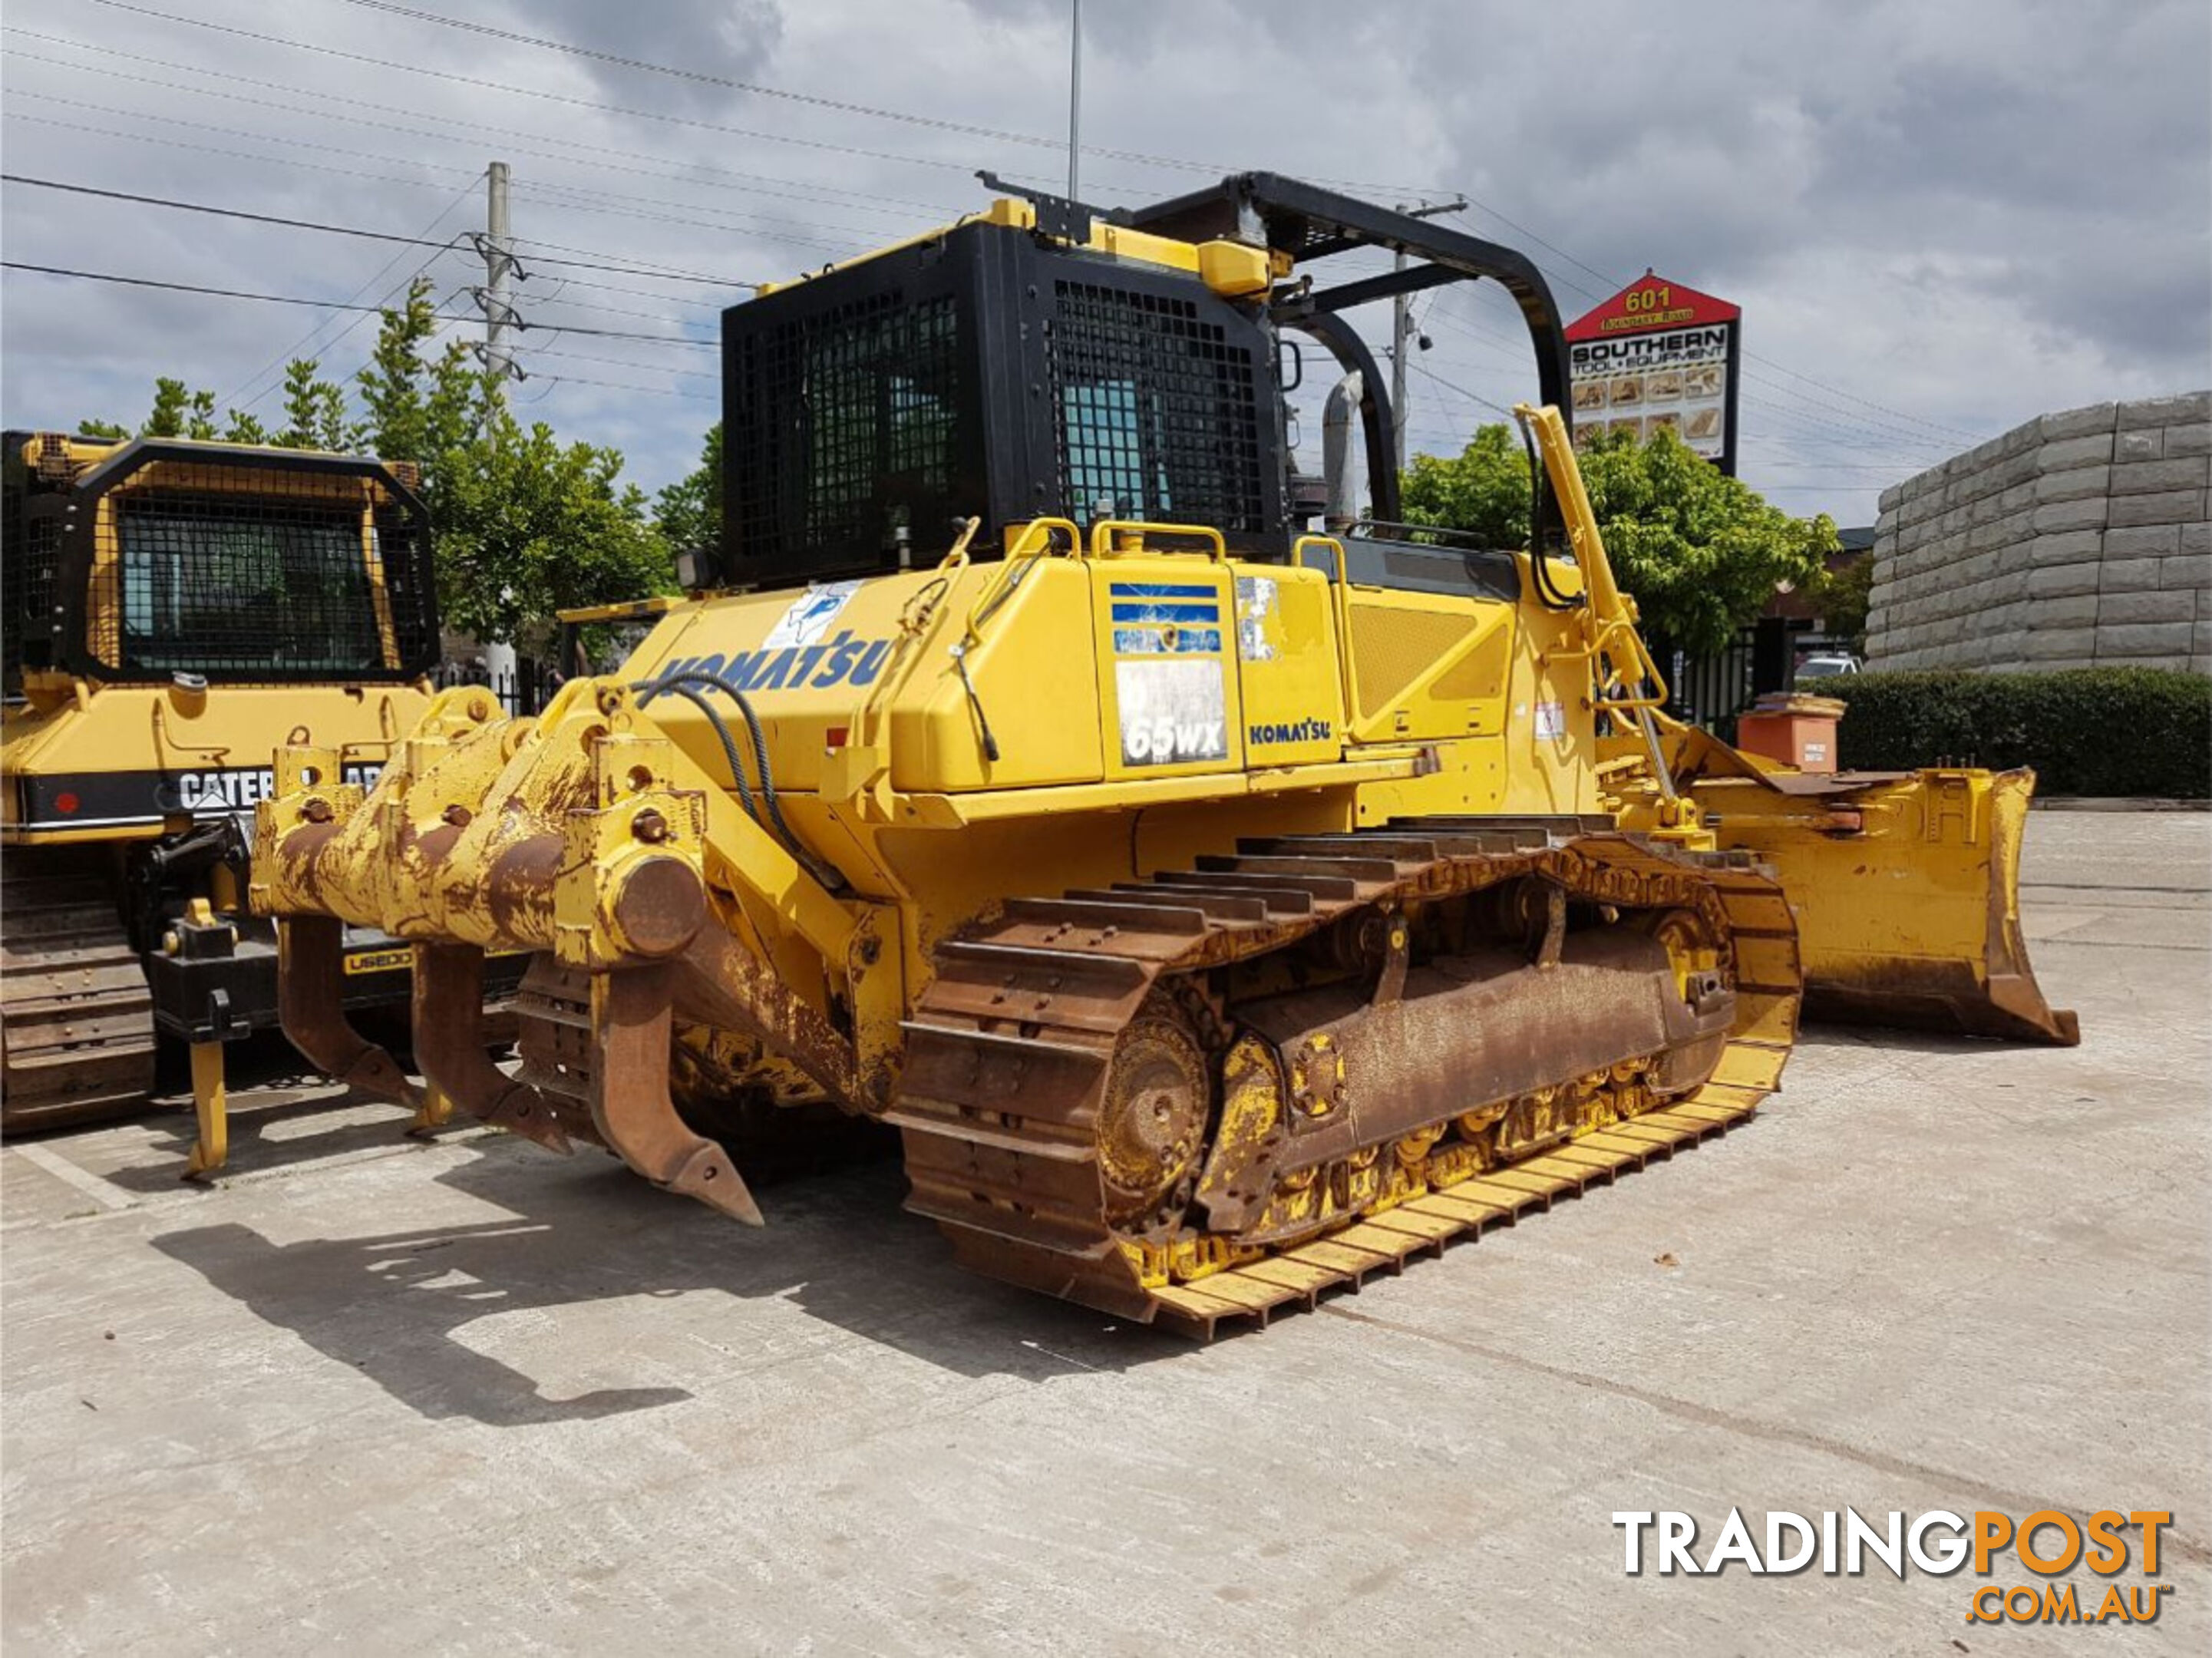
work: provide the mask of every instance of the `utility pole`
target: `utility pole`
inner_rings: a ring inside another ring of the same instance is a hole
[[[1067,197],[1070,201],[1079,200],[1079,179],[1081,37],[1081,0],[1071,0],[1072,10],[1070,93]]]
[[[514,314],[511,301],[511,278],[514,264],[511,249],[509,209],[509,166],[495,160],[488,167],[487,228],[482,247],[487,273],[485,305],[485,366],[503,382],[514,373],[507,333]]]
[[[488,167],[487,222],[481,250],[486,264],[484,363],[503,392],[507,380],[517,376],[507,335],[516,316],[512,303],[513,258],[509,216],[509,166],[495,160]],[[519,654],[512,641],[486,641],[483,647],[483,670],[495,698],[507,700],[511,712],[523,711]]]
[[[1401,292],[1393,297],[1391,414],[1394,424],[1396,468],[1402,473],[1406,465],[1408,422],[1406,416],[1407,389],[1407,346],[1413,333],[1409,294]],[[1418,218],[1426,218],[1462,210],[1469,204],[1462,196],[1443,203],[1398,203],[1397,211]],[[1394,272],[1403,272],[1407,264],[1407,253],[1400,248],[1394,258]]]

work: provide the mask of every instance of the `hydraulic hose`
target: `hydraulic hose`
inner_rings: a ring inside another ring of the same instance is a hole
[[[769,752],[763,726],[745,692],[723,675],[692,669],[632,683],[641,707],[666,692],[682,695],[702,712],[721,744],[744,809],[757,823],[763,820],[747,783],[738,746],[724,720],[696,687],[704,686],[721,692],[733,701],[746,724],[751,740],[759,778],[760,800],[768,821],[763,824],[809,875],[830,892],[842,891],[848,885],[841,873],[815,856],[788,824],[782,813],[774,782]]]
[[[1542,532],[1545,474],[1532,433],[1525,421],[1521,422],[1521,432],[1531,475],[1530,560],[1532,574],[1540,602],[1553,611],[1567,610],[1585,601],[1581,598],[1563,594],[1552,582],[1542,547]]]

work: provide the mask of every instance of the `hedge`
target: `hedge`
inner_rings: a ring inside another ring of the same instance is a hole
[[[1847,768],[1893,770],[1949,760],[2000,768],[2032,766],[2045,796],[2212,798],[2212,678],[2173,669],[2096,668],[2051,672],[1894,671],[1822,679],[1805,689],[1845,700],[1850,706],[1838,730],[1839,763]]]

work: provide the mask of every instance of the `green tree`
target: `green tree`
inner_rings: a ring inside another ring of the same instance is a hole
[[[1824,514],[1809,520],[1794,518],[1687,449],[1670,430],[1640,443],[1626,433],[1598,434],[1580,454],[1581,468],[1608,553],[1623,588],[1636,598],[1645,626],[1695,656],[1717,653],[1761,610],[1779,584],[1802,586],[1820,579],[1825,556],[1838,547],[1834,524]],[[1499,423],[1480,428],[1461,457],[1448,461],[1423,456],[1404,477],[1405,511],[1410,521],[1472,531],[1493,546],[1526,547],[1528,537],[1529,477],[1525,454],[1508,428]]]
[[[706,434],[700,465],[690,474],[661,489],[655,501],[654,521],[671,551],[719,547],[721,539],[723,428],[719,421]]]
[[[541,629],[561,608],[643,597],[673,586],[669,550],[648,515],[642,490],[618,481],[623,457],[617,451],[578,442],[562,445],[542,422],[523,429],[495,395],[485,407],[485,429],[476,440],[442,457],[429,487],[437,535],[441,607],[447,624],[487,640],[512,640]]]
[[[1516,432],[1501,422],[1479,427],[1458,458],[1445,459],[1421,453],[1401,478],[1401,510],[1408,522],[1472,532],[1486,546],[1519,550],[1528,545],[1531,493],[1530,471],[1525,450]]]
[[[417,280],[403,305],[384,312],[372,358],[347,387],[323,378],[314,360],[295,360],[285,371],[283,426],[272,432],[249,411],[233,410],[219,424],[215,395],[162,377],[141,434],[364,453],[416,465],[436,544],[440,604],[447,624],[489,642],[544,634],[559,608],[640,598],[674,589],[668,544],[649,513],[643,492],[619,480],[624,458],[618,451],[579,441],[562,444],[543,422],[525,428],[514,417],[495,378],[476,367],[460,341],[435,345],[440,324],[428,281]],[[79,429],[88,436],[123,438],[125,428],[88,420]],[[709,440],[708,470],[719,476],[719,429]],[[719,514],[719,486],[703,497]]]
[[[1847,640],[1855,652],[1863,655],[1873,574],[1873,557],[1869,552],[1835,568],[1824,568],[1809,587],[1807,596],[1829,633]]]

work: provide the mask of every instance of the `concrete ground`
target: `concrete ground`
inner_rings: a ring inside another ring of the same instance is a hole
[[[2077,1051],[2029,1050],[1831,1029],[1810,1034],[1769,1109],[1727,1139],[1260,1333],[1200,1348],[959,1274],[931,1227],[901,1214],[896,1168],[864,1165],[770,1188],[758,1233],[656,1193],[591,1153],[565,1161],[481,1133],[423,1148],[394,1139],[395,1111],[280,1091],[240,1121],[233,1179],[206,1193],[177,1187],[180,1123],[168,1117],[9,1146],[4,1169],[4,1603],[0,1637],[15,1654],[587,1651],[648,1640],[735,1652],[1544,1650],[1980,1652],[2204,1649],[2212,1643],[2212,1470],[2208,1470],[2208,1082],[2212,1072],[2212,816],[2038,813],[2030,825],[2026,914],[2043,983],[2087,1033]],[[1731,1507],[1817,1511],[2168,1509],[2159,1622],[2119,1634],[1969,1624],[1970,1592],[2027,1575],[1626,1576],[1615,1509],[1689,1509],[1710,1540]]]

